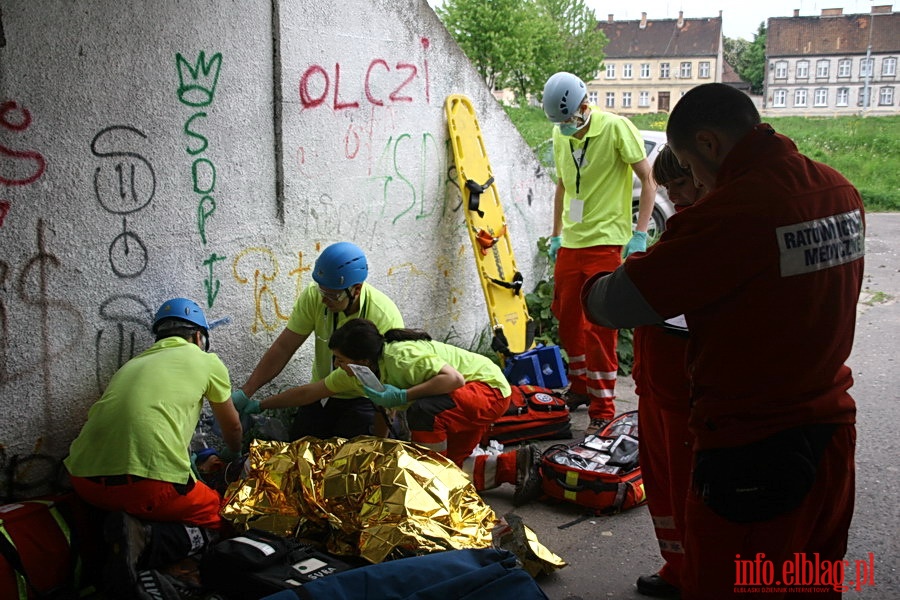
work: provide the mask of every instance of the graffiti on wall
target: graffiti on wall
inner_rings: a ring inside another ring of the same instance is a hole
[[[256,334],[260,329],[270,332],[276,331],[289,319],[293,300],[281,303],[273,286],[282,271],[277,258],[271,248],[261,247],[249,247],[239,252],[232,264],[233,277],[241,285],[250,286],[254,308],[254,320],[250,331]],[[294,298],[299,296],[303,283],[303,274],[311,270],[313,266],[304,262],[303,252],[297,252],[297,265],[287,273],[287,277],[296,279],[294,290]]]
[[[113,238],[108,247],[108,263],[113,274],[119,279],[128,280],[136,279],[143,274],[150,261],[150,251],[140,234],[133,229],[136,215],[151,205],[156,193],[157,179],[153,163],[138,149],[149,146],[148,136],[138,128],[128,125],[113,125],[104,128],[95,135],[90,144],[91,153],[100,161],[93,174],[93,188],[96,201],[105,212],[121,219],[121,230]],[[102,391],[108,378],[136,352],[135,339],[147,335],[152,314],[141,300],[126,293],[116,293],[102,301],[98,309],[98,314],[102,323],[108,324],[97,329],[94,341],[95,375],[98,392]]]
[[[364,225],[387,221],[392,225],[430,218],[443,218],[448,212],[446,186],[452,184],[443,178],[447,155],[438,140],[446,136],[430,131],[412,131],[398,126],[396,110],[415,104],[431,105],[431,74],[427,57],[430,43],[426,36],[417,40],[422,52],[418,58],[376,56],[366,62],[352,61],[309,65],[300,75],[297,91],[301,113],[326,110],[346,124],[342,130],[339,126],[334,148],[338,149],[338,157],[326,156],[322,149],[301,145],[296,152],[299,176],[312,180],[320,178],[314,162],[320,161],[327,170],[335,159],[357,163],[365,173],[367,201],[362,204],[370,217]],[[320,203],[333,199],[331,194],[321,193],[319,197]],[[352,178],[354,171],[342,171]]]
[[[26,186],[36,182],[43,174],[46,167],[45,159],[40,153],[33,150],[18,150],[8,147],[4,144],[0,144],[0,184],[11,187]],[[0,127],[5,130],[14,134],[27,130],[31,124],[32,118],[30,111],[13,100],[0,104]],[[10,200],[0,198],[0,227],[2,227],[11,207]]]
[[[206,246],[208,242],[208,226],[217,209],[215,193],[217,171],[214,162],[205,154],[209,148],[209,139],[202,132],[202,126],[208,116],[207,112],[198,110],[189,116],[185,122],[183,131],[188,140],[185,151],[193,159],[191,167],[192,192],[197,196],[197,229],[202,245]],[[200,51],[192,65],[181,53],[176,53],[175,63],[179,81],[177,92],[178,100],[185,106],[195,109],[208,108],[213,104],[223,61],[221,53],[212,54],[208,61],[204,51]],[[220,290],[220,282],[215,273],[216,264],[228,258],[213,251],[202,262],[206,276],[203,283],[206,294],[207,307],[211,309]]]

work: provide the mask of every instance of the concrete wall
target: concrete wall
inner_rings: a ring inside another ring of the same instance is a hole
[[[467,346],[488,323],[452,169],[442,102],[451,92],[469,94],[477,108],[515,244],[516,257],[529,291],[535,283],[536,237],[550,233],[552,182],[425,0],[189,0],[124,1],[111,0],[0,0],[2,35],[0,57],[0,442],[8,456],[40,452],[62,457],[114,370],[152,342],[149,331],[153,311],[168,297],[186,295],[202,304],[210,320],[231,318],[212,333],[212,349],[229,365],[235,385],[241,384],[282,328],[321,248],[338,240],[352,240],[368,251],[372,284],[394,297],[408,323]],[[311,348],[305,347],[281,377],[260,393],[307,380]]]

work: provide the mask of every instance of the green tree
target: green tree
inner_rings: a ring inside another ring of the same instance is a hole
[[[514,65],[532,59],[530,36],[534,33],[533,2],[516,0],[449,0],[436,9],[438,16],[485,81],[493,89],[503,83]]]
[[[728,38],[727,36],[723,36],[723,56],[725,61],[733,67],[739,63],[743,54],[749,46],[750,42],[743,38]]]
[[[751,84],[751,91],[758,94],[763,92],[763,87],[766,71],[766,28],[764,22],[759,25],[753,41],[747,44],[740,53],[735,63],[731,63],[735,70],[740,76]]]
[[[592,79],[602,62],[606,38],[598,29],[594,12],[586,7],[584,0],[447,0],[435,10],[440,19],[484,79],[492,89],[510,87],[516,90],[521,103],[530,95],[539,95],[548,77],[556,71],[567,70],[586,79]]]

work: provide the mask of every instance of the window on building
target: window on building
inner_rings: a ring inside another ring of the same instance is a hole
[[[650,63],[641,63],[640,68],[640,77],[644,79],[650,78]]]
[[[787,91],[783,89],[779,89],[774,91],[773,96],[773,107],[786,107],[786,99]]]
[[[884,106],[889,106],[893,105],[894,92],[894,88],[891,86],[885,86],[880,88],[879,93],[879,105]]]
[[[803,60],[797,62],[796,67],[796,73],[795,75],[796,79],[808,79],[809,75],[809,61]]]
[[[687,79],[692,77],[692,62],[681,62],[680,67],[680,78]]]
[[[598,100],[598,93],[595,91],[589,91],[588,94],[588,100],[590,104],[595,105],[597,104]]]
[[[871,87],[867,88],[864,86],[858,89],[858,97],[857,106],[862,107],[867,106],[865,105],[872,106],[872,101],[873,91]]]
[[[836,98],[836,106],[849,106],[849,88],[843,87],[845,88],[838,88]]]
[[[841,59],[838,64],[838,77],[847,78],[851,76],[852,64],[852,59]]]
[[[873,67],[874,59],[872,58],[867,59],[863,58],[860,61],[860,77],[872,76],[873,72]]]
[[[650,95],[649,91],[639,91],[639,107],[650,107]]]
[[[828,78],[829,74],[830,66],[830,60],[818,60],[816,66],[816,78]]]
[[[616,65],[613,63],[607,63],[606,66],[606,79],[616,79]]]
[[[615,92],[606,92],[605,100],[605,104],[606,108],[615,108]]]
[[[632,63],[623,63],[622,76],[625,79],[630,79],[633,77],[632,72]]]
[[[787,79],[788,65],[787,61],[777,61],[774,66],[774,75],[775,79]]]
[[[670,78],[670,63],[660,63],[660,79],[666,79]]]
[[[701,78],[710,78],[710,61],[700,61],[698,69],[698,76]]]
[[[893,57],[888,57],[883,59],[882,64],[882,77],[896,77],[896,69],[897,59]]]
[[[805,107],[807,104],[807,89],[796,89],[794,95],[794,106],[801,107]]]
[[[623,108],[630,108],[632,105],[632,96],[631,92],[623,92],[622,99],[622,104]]]
[[[828,94],[828,90],[825,88],[816,88],[814,95],[814,106],[819,107],[823,107],[827,106]]]

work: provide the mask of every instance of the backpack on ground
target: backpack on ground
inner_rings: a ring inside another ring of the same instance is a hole
[[[298,597],[305,600],[379,600],[388,597],[398,600],[549,600],[529,573],[519,565],[516,556],[508,550],[493,548],[438,551],[425,555],[399,559],[362,567],[309,583],[291,592],[283,592],[263,600],[290,600]]]
[[[550,446],[544,453],[541,460],[542,485],[545,495],[555,499],[580,505],[593,509],[596,514],[613,514],[645,503],[646,499],[638,456],[638,422],[637,411],[629,411],[616,417],[599,432],[575,443]]]
[[[530,385],[512,385],[512,393],[510,405],[506,413],[490,426],[481,440],[482,446],[487,446],[492,439],[504,444],[514,444],[529,440],[555,440],[572,438],[569,408],[561,395],[548,388]]]
[[[295,540],[258,529],[251,529],[237,536],[221,541],[207,550],[200,562],[200,575],[203,586],[225,595],[231,600],[254,600],[284,590],[292,590],[317,579],[351,569],[350,564]]]
[[[14,600],[66,600],[79,598],[91,592],[102,567],[104,553],[96,511],[72,493],[19,501],[0,505],[0,598]]]

